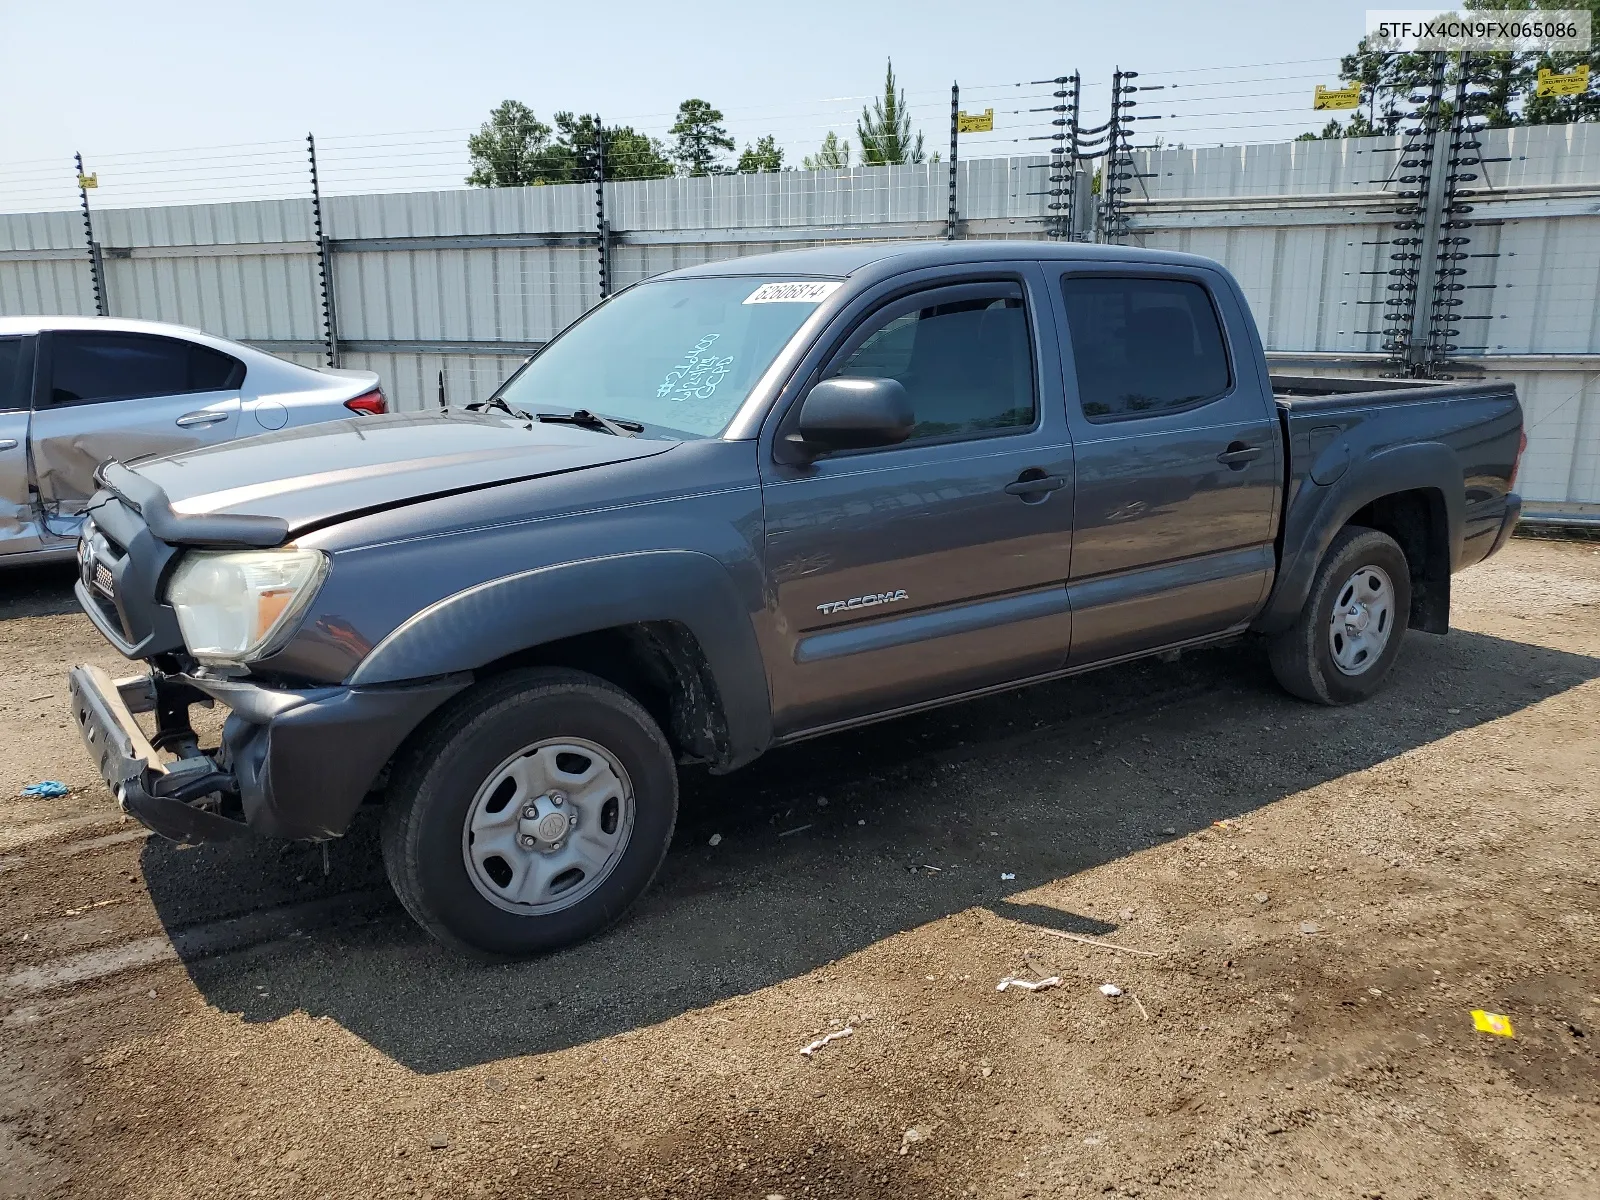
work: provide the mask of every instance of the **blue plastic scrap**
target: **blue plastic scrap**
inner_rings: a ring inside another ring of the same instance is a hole
[[[60,798],[69,794],[70,788],[63,782],[51,780],[46,780],[27,785],[21,789],[21,796],[29,798]]]

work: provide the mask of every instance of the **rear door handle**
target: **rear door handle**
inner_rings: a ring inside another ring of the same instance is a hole
[[[1046,494],[1065,487],[1067,480],[1063,477],[1027,471],[1017,480],[1005,486],[1004,491],[1008,494],[1028,498],[1034,497],[1043,498]]]
[[[1223,452],[1217,456],[1217,461],[1234,469],[1241,469],[1251,461],[1260,456],[1263,452],[1261,447],[1235,441]]]
[[[13,439],[0,439],[0,451],[8,450],[16,448],[19,444],[17,440]]]
[[[229,419],[229,413],[212,410],[197,410],[181,415],[174,421],[177,426],[185,428],[209,426]]]

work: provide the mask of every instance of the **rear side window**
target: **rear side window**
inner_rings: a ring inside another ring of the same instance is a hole
[[[852,339],[854,347],[826,373],[830,376],[894,378],[905,386],[916,418],[911,440],[970,437],[1031,427],[1035,420],[1033,367],[1026,312],[1020,297],[1004,293],[908,309],[904,302],[892,305],[880,316],[873,316]]]
[[[244,364],[228,355],[198,344],[190,344],[190,391],[233,390],[243,385],[245,373]]]
[[[243,384],[245,364],[220,352],[182,340],[141,334],[109,333],[56,333],[51,336],[51,405],[69,405],[233,389]]]
[[[1199,406],[1228,392],[1231,381],[1221,327],[1208,293],[1199,283],[1151,278],[1115,278],[1068,275],[1061,282],[1083,413],[1089,421],[1101,422],[1160,415]]]
[[[0,339],[0,411],[28,408],[27,391],[21,379],[24,343],[21,338]]]

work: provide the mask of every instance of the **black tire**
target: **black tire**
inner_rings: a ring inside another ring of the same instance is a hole
[[[655,721],[629,694],[595,677],[565,669],[532,669],[496,677],[461,694],[425,727],[397,759],[382,820],[381,841],[386,872],[397,895],[411,916],[439,941],[455,948],[493,957],[522,957],[554,950],[591,937],[616,923],[648,887],[666,855],[677,815],[678,781],[672,752]],[[506,910],[487,900],[469,873],[463,850],[465,823],[479,790],[508,757],[544,738],[580,738],[603,748],[622,765],[633,788],[633,825],[624,848],[594,892],[561,911],[531,915]]]
[[[1290,693],[1305,700],[1330,706],[1363,701],[1380,690],[1401,648],[1410,613],[1411,583],[1408,563],[1399,545],[1385,533],[1359,526],[1347,526],[1334,539],[1314,579],[1307,600],[1294,625],[1271,640],[1268,657],[1277,680]],[[1347,582],[1365,567],[1378,567],[1388,576],[1394,590],[1393,623],[1381,652],[1355,674],[1340,669],[1335,660],[1330,635],[1334,609]]]

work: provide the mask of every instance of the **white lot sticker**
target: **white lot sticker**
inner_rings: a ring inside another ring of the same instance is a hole
[[[820,302],[841,286],[840,281],[799,281],[768,283],[760,286],[744,300],[743,304],[781,303],[792,302],[816,304]]]

